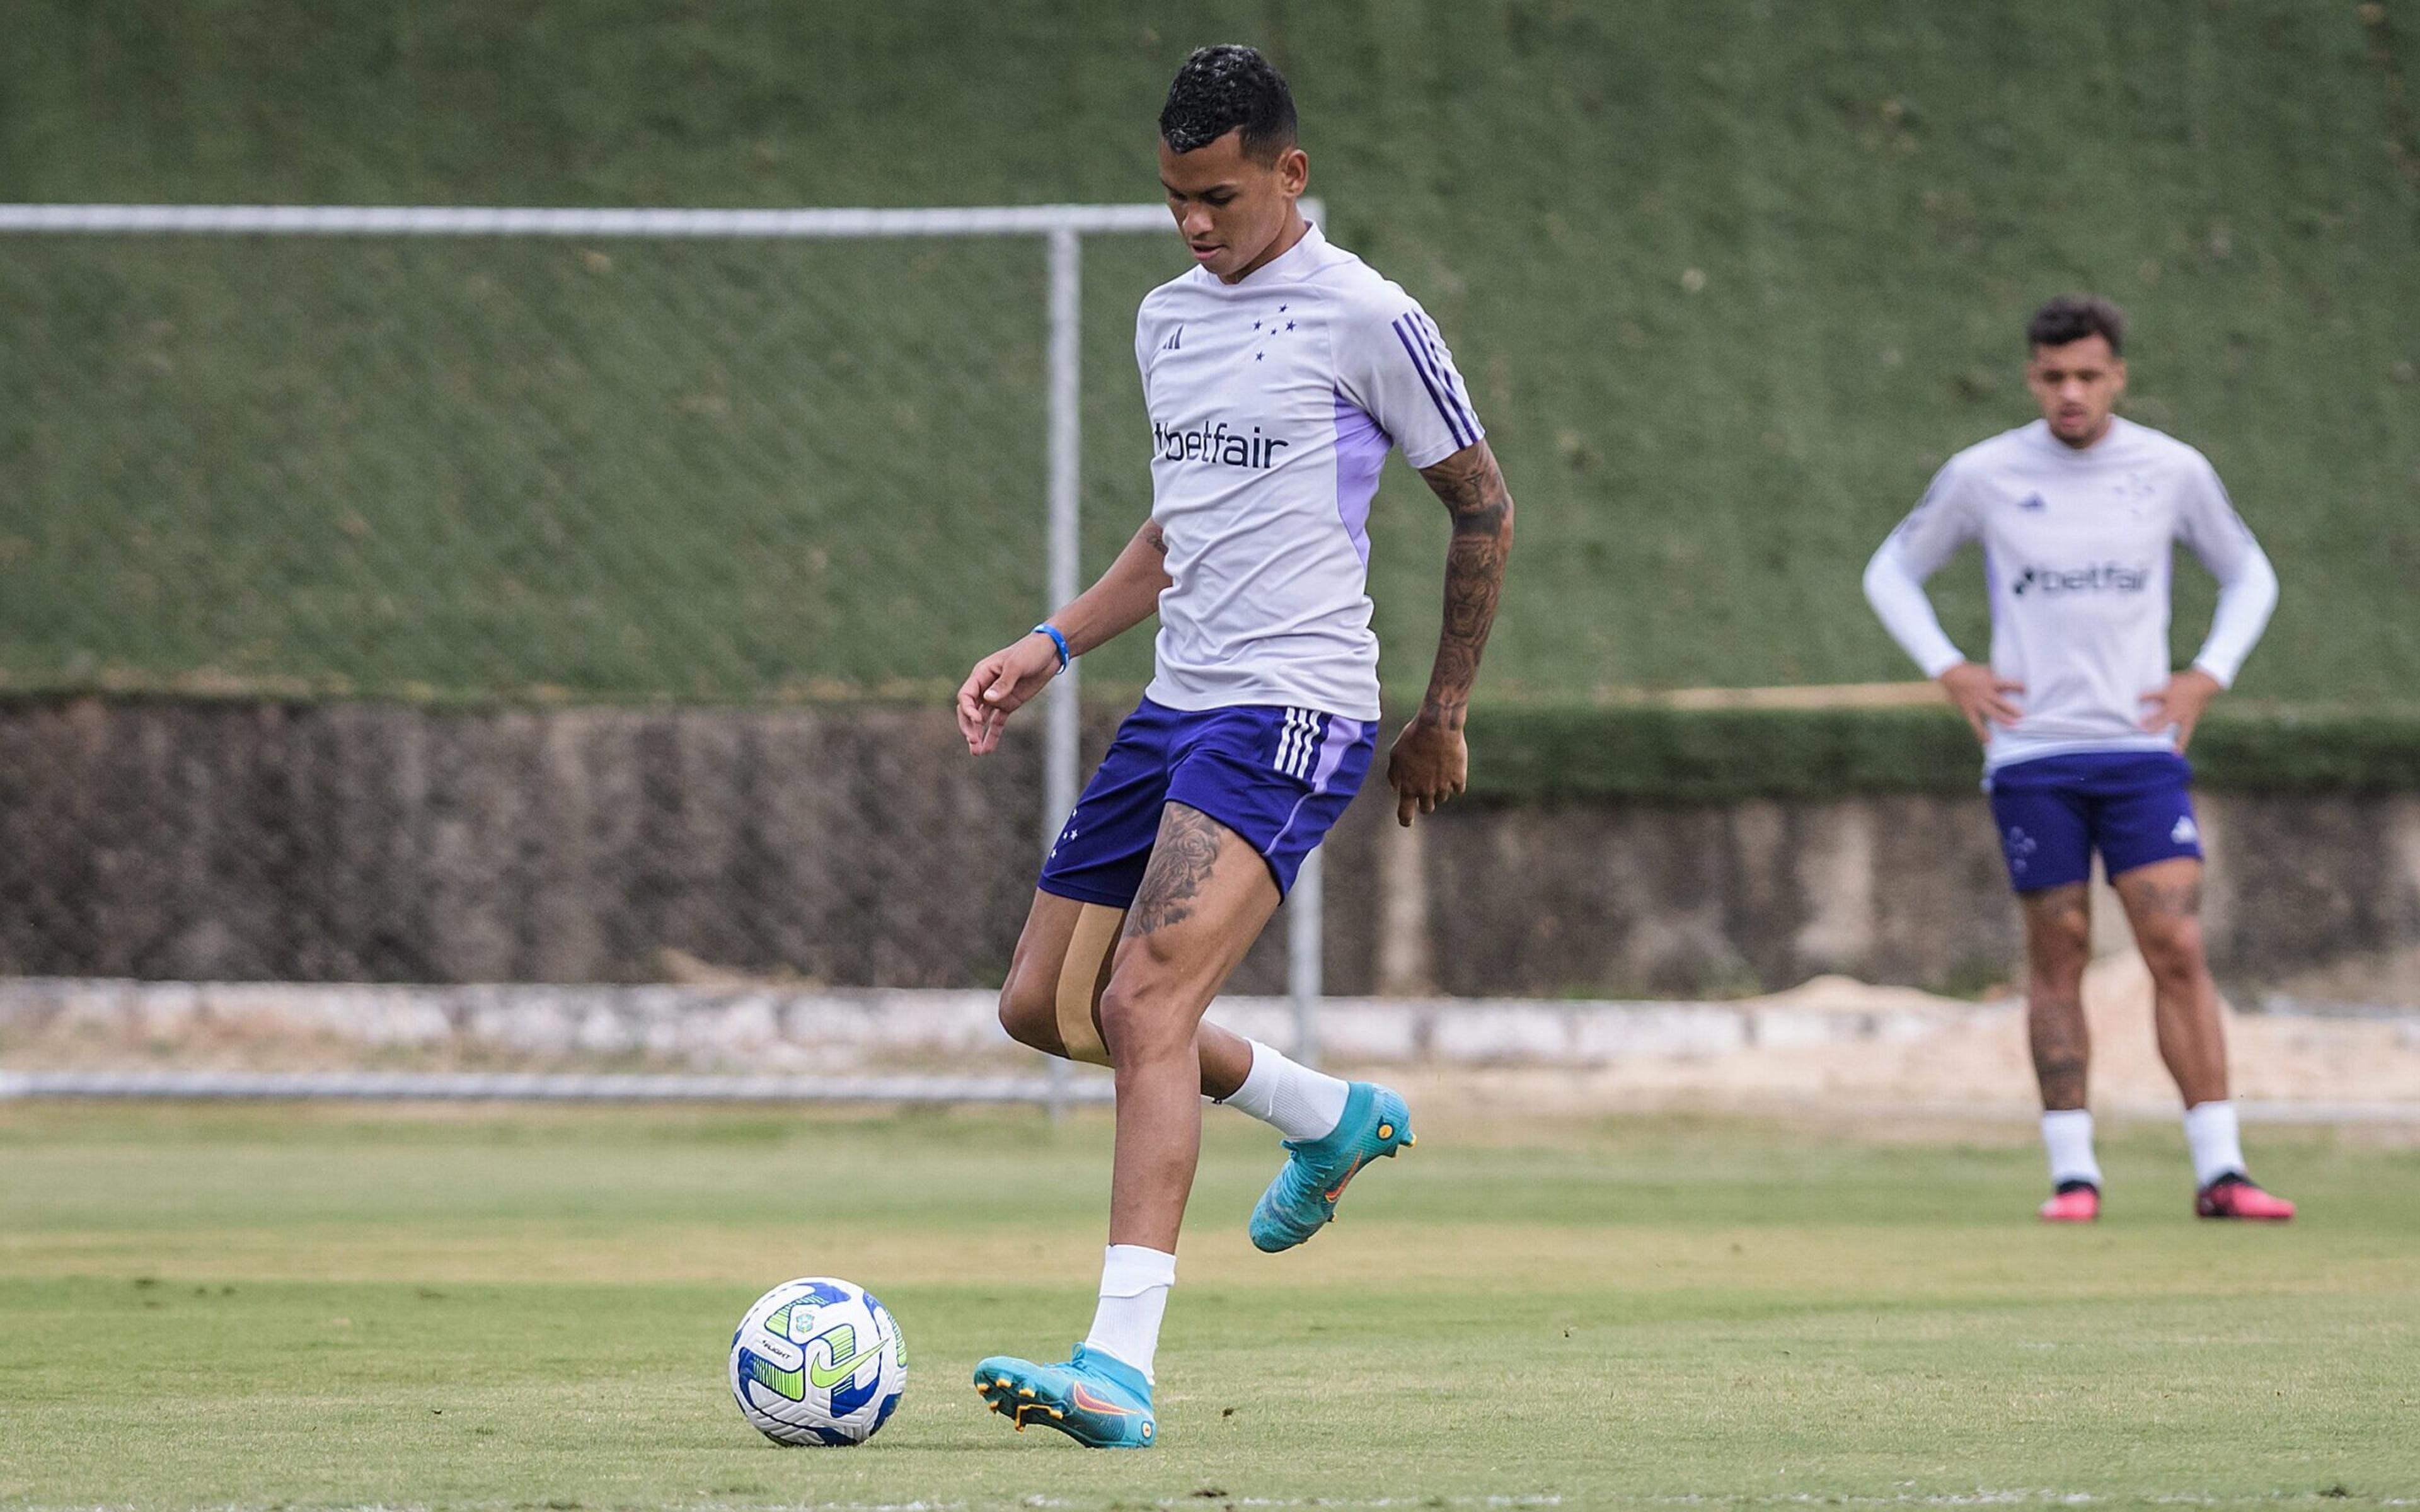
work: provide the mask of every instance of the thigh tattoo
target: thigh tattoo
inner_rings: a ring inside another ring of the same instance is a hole
[[[2198,914],[2201,904],[2202,886],[2198,877],[2172,883],[2145,879],[2136,881],[2129,889],[2134,902],[2146,914],[2153,917],[2190,918]]]
[[[1127,920],[1126,933],[1129,936],[1146,935],[1190,918],[1199,896],[1212,873],[1221,843],[1221,826],[1206,815],[1184,804],[1169,804],[1147,869]]]

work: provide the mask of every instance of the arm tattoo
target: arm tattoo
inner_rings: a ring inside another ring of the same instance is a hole
[[[1163,530],[1156,521],[1146,524],[1143,532],[1143,538],[1146,544],[1164,556],[1169,549]]]
[[[1171,802],[1166,808],[1145,873],[1126,922],[1125,934],[1134,938],[1186,920],[1193,913],[1196,900],[1210,877],[1221,844],[1220,826],[1207,816],[1181,803]]]
[[[1513,503],[1490,449],[1483,440],[1420,471],[1451,516],[1452,529],[1446,564],[1444,609],[1438,648],[1423,712],[1435,711],[1458,727],[1469,697],[1497,607],[1513,530]]]

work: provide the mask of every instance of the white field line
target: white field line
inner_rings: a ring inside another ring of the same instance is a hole
[[[1575,1506],[1758,1507],[2050,1507],[2140,1505],[2300,1507],[2420,1507],[2420,1497],[2337,1496],[2322,1491],[2233,1496],[2195,1493],[2061,1491],[2054,1489],[1984,1489],[1964,1492],[1901,1492],[1890,1495],[1811,1492],[1572,1495],[1472,1494],[1362,1498],[1349,1496],[1290,1498],[1211,1495],[1205,1489],[1176,1498],[1119,1497],[1111,1501],[1076,1501],[1036,1492],[1007,1501],[911,1500],[866,1503],[847,1502],[757,1503],[684,1502],[669,1504],[689,1512],[972,1512],[991,1507],[1073,1509],[1111,1506],[1171,1509],[1210,1506],[1264,1509],[1316,1508],[1345,1512],[1403,1508],[1470,1508],[1512,1509]],[[331,1505],[321,1512],[512,1512],[528,1503],[448,1503],[443,1504],[380,1503]],[[141,1512],[129,1504],[7,1504],[12,1512]],[[194,1512],[269,1512],[270,1504],[221,1504],[197,1507]]]

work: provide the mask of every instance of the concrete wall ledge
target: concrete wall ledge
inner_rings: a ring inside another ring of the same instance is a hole
[[[47,1060],[70,1049],[204,1057],[273,1044],[551,1061],[636,1060],[697,1070],[833,1073],[912,1062],[1028,1058],[1000,1029],[990,992],[659,985],[194,983],[82,979],[0,980],[0,1055]],[[1872,1004],[1678,1001],[1339,997],[1323,1001],[1317,1030],[1325,1057],[1352,1065],[1539,1066],[1586,1071],[1643,1059],[1688,1059],[1855,1045],[1911,1046],[1951,1032],[2014,1026],[2014,1005],[1907,1000],[1915,995],[1878,988]],[[1213,1017],[1234,1030],[1282,1047],[1295,1042],[1294,1009],[1281,997],[1223,997]],[[2397,1043],[2420,1052],[2420,1011],[2371,1012],[2362,1019]]]

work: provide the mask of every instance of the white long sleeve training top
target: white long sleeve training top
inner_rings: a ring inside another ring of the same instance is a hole
[[[2024,685],[2011,699],[2024,715],[2015,724],[1993,726],[1986,748],[1986,773],[2024,761],[2084,750],[2174,749],[2175,731],[2145,732],[2143,698],[2168,681],[2173,543],[2183,541],[2221,584],[2212,625],[2193,664],[2229,687],[2267,625],[2279,594],[2276,575],[2205,456],[2182,441],[2120,418],[2099,442],[2081,452],[2057,441],[2041,420],[1985,440],[1948,460],[1920,503],[1875,553],[1864,574],[1865,594],[1890,633],[1930,678],[1965,658],[1939,624],[1923,583],[1970,540],[1982,544],[1993,625],[1991,666],[1999,676]]]

